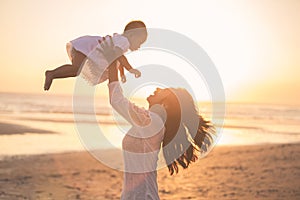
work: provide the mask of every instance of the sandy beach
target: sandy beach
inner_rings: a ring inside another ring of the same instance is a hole
[[[159,194],[162,200],[187,199],[274,199],[300,199],[300,144],[283,144],[281,145],[239,146],[218,146],[205,158],[200,160],[189,168],[174,176],[169,176],[166,168],[159,170],[158,174]],[[0,161],[0,200],[29,199],[119,199],[122,187],[122,172],[106,167],[86,152],[75,152],[73,153],[64,153],[56,154],[8,157]]]

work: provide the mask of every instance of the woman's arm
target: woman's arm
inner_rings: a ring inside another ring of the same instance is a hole
[[[156,114],[135,105],[131,102],[123,95],[123,91],[120,85],[118,78],[118,72],[116,60],[110,64],[108,68],[109,92],[110,103],[115,110],[131,124],[136,127],[140,127],[139,132],[145,137],[149,137],[154,134],[158,132],[164,125],[162,119]],[[106,43],[101,44],[104,50],[111,54],[112,49],[113,49],[111,45]]]
[[[165,118],[163,117],[166,113],[159,114],[163,110],[159,108],[155,112],[155,109],[151,111],[145,109],[137,106],[131,102],[123,95],[123,91],[118,80],[116,66],[109,66],[109,93],[110,103],[113,108],[116,111],[133,126],[135,127],[135,137],[147,138],[155,135],[161,131],[164,127]]]
[[[118,72],[117,65],[116,61],[113,61],[108,68],[109,70],[108,69],[109,75],[109,83],[110,83],[117,81],[118,83]]]
[[[150,117],[149,119],[148,111],[142,108],[140,108],[136,106],[131,102],[123,95],[123,91],[118,80],[118,73],[117,69],[116,64],[113,63],[109,68],[109,97],[111,106],[123,117],[132,125],[145,126],[147,122],[148,124]]]

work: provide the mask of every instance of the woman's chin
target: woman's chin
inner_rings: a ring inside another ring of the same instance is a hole
[[[146,98],[147,101],[150,105],[149,97],[150,99],[150,96]]]
[[[146,99],[150,106],[151,104],[153,95],[151,95],[146,98]]]

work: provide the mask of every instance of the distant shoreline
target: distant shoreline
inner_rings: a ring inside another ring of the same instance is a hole
[[[60,93],[42,92],[38,93],[24,92],[18,92],[4,91],[0,91],[0,95],[3,94],[10,95],[14,95],[16,96],[21,95],[26,97],[31,96],[41,97],[41,96],[49,98],[55,98],[59,97],[64,98],[72,98],[74,94],[73,93],[67,94]],[[231,105],[229,104],[236,105],[261,105],[274,106],[293,107],[299,107],[300,105],[300,103],[280,103],[262,102],[242,101],[237,101],[229,100],[225,102],[214,102],[213,103],[217,104],[220,103],[225,103],[225,105]],[[95,97],[98,98],[104,99],[108,99],[108,96],[97,93],[95,93]],[[204,101],[200,100],[202,101],[196,101],[198,105],[199,104],[211,104],[212,102],[210,101],[206,100]],[[141,101],[145,101],[145,99],[141,98],[134,98],[134,100]],[[83,95],[79,95],[84,98],[90,96]]]

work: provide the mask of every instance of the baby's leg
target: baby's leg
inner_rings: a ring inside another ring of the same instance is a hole
[[[81,70],[81,66],[86,56],[80,52],[76,51],[74,57],[72,61],[72,65],[68,64],[61,66],[53,70],[47,70],[45,73],[45,77],[44,90],[49,90],[50,87],[52,83],[52,80],[55,79],[60,78],[75,77],[79,74]]]
[[[44,90],[49,90],[50,86],[51,86],[52,82],[53,79],[60,78],[75,77],[77,73],[78,69],[76,67],[69,64],[68,64],[61,66],[53,70],[47,70],[45,73],[45,77]]]

